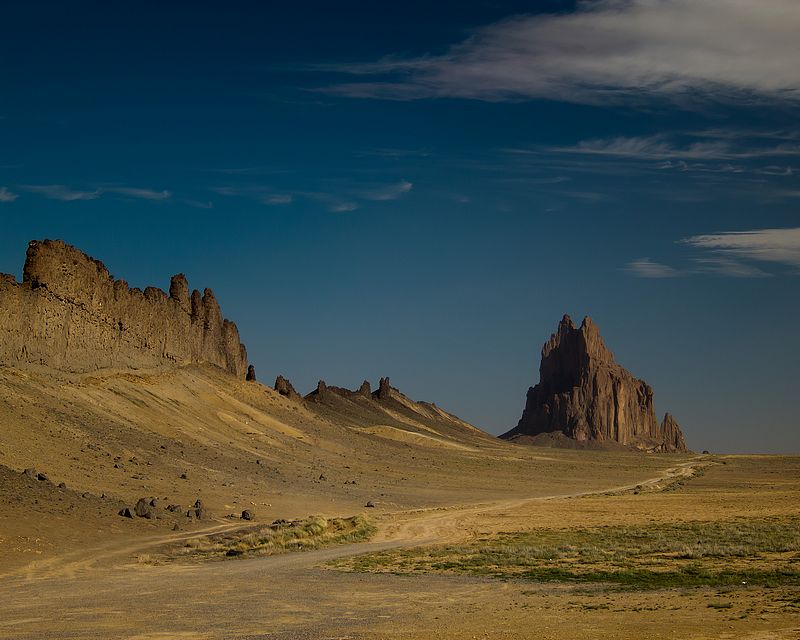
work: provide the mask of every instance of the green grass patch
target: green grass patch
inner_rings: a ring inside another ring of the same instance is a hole
[[[403,573],[450,573],[539,582],[606,583],[629,589],[652,589],[709,586],[726,587],[741,585],[800,586],[800,518],[773,518],[649,525],[562,529],[540,529],[524,532],[507,532],[461,545],[444,545],[363,555],[335,562],[333,566],[346,570]]]

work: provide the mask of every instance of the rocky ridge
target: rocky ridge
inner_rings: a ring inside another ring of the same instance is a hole
[[[38,364],[73,373],[82,373],[105,368],[146,368],[166,364],[212,363],[237,376],[245,377],[248,368],[246,349],[241,343],[236,325],[222,317],[219,305],[211,289],[189,292],[188,281],[182,273],[172,277],[168,295],[157,287],[130,288],[124,280],[113,278],[102,263],[59,239],[29,242],[21,284],[9,274],[0,275],[0,362],[11,365]]]
[[[613,355],[601,338],[598,327],[588,316],[577,329],[570,316],[564,315],[557,330],[543,346],[540,368],[540,382],[528,390],[526,405],[519,423],[501,438],[540,437],[558,443],[551,435],[561,434],[572,441],[580,443],[609,443],[650,451],[673,452],[688,451],[680,426],[670,414],[666,414],[661,424],[656,421],[652,388],[615,362]]]

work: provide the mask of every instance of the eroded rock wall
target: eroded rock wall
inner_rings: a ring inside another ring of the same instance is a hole
[[[247,369],[247,356],[235,324],[222,318],[219,306],[211,290],[206,289],[202,295],[196,289],[190,296],[187,279],[182,274],[172,277],[168,295],[158,288],[148,287],[143,291],[131,287],[123,280],[114,279],[102,263],[59,240],[32,241],[29,245],[21,284],[9,276],[0,277],[0,362],[7,364],[40,364],[71,372],[84,372],[111,367],[145,368],[167,363],[184,364],[206,362],[218,365],[236,376],[245,376]]]
[[[559,432],[578,441],[596,440],[609,441],[638,448],[663,451],[686,451],[686,445],[677,422],[668,414],[661,425],[656,421],[652,388],[615,362],[612,354],[604,343],[594,322],[588,316],[577,329],[569,316],[564,316],[557,330],[543,346],[539,383],[528,390],[526,405],[518,425],[503,437]]]

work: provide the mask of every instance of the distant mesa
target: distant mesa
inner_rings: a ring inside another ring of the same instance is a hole
[[[102,263],[59,239],[29,242],[21,284],[9,275],[0,276],[0,362],[13,365],[35,364],[73,373],[82,373],[105,368],[147,368],[167,364],[211,363],[241,378],[248,372],[246,348],[241,343],[236,325],[222,317],[219,305],[211,289],[189,293],[187,277],[180,273],[171,279],[168,295],[157,287],[130,288],[124,280],[114,279]]]
[[[588,316],[577,329],[571,318],[565,314],[557,330],[543,346],[540,368],[540,382],[528,390],[525,408],[517,426],[500,437],[524,442],[561,446],[619,446],[656,452],[684,452],[688,450],[681,429],[671,414],[667,413],[660,425],[655,418],[652,388],[618,364],[602,340],[597,326]]]

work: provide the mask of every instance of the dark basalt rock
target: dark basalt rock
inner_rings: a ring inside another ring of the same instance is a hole
[[[252,364],[248,366],[248,367],[246,375],[246,381],[256,381],[256,375],[255,368]]]

